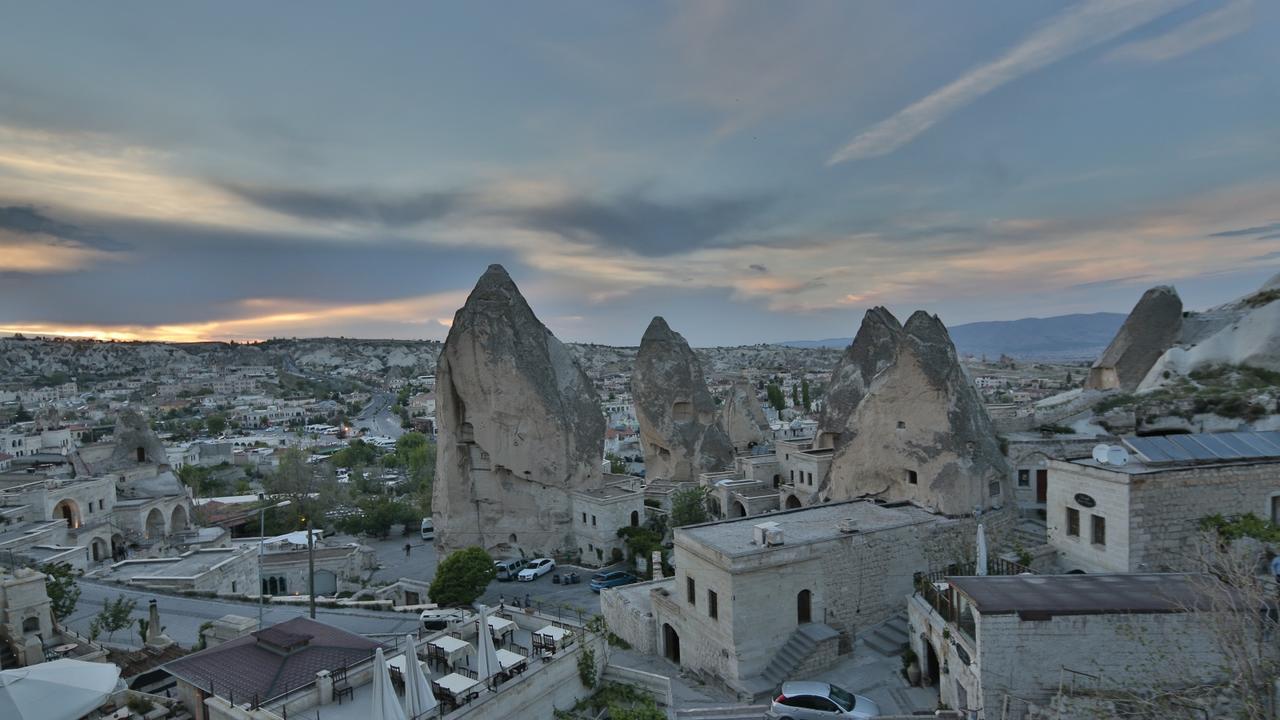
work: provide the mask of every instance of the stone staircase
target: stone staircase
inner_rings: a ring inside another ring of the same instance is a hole
[[[761,676],[750,683],[751,689],[757,697],[771,693],[794,673],[813,653],[819,643],[839,637],[837,631],[827,625],[819,623],[808,623],[800,626],[777,652]]]
[[[904,613],[891,618],[868,632],[859,636],[868,647],[884,656],[892,657],[903,654],[908,647],[908,622]]]
[[[1047,527],[1045,521],[1035,518],[1022,518],[1017,526],[1013,529],[1011,540],[1012,544],[1019,545],[1024,549],[1030,551],[1043,545],[1047,542]]]

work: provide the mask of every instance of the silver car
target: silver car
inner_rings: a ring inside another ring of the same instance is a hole
[[[787,682],[782,685],[781,694],[775,698],[766,717],[778,720],[833,720],[839,718],[863,719],[880,717],[880,708],[869,698],[851,693],[838,686],[824,682]]]

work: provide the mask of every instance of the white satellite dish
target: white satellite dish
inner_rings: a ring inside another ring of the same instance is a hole
[[[1125,465],[1129,460],[1129,453],[1123,446],[1109,446],[1107,453],[1107,460],[1108,464],[1119,466]]]
[[[1098,444],[1093,449],[1092,456],[1095,461],[1101,464],[1107,464],[1109,460],[1109,455],[1110,447],[1106,444]]]

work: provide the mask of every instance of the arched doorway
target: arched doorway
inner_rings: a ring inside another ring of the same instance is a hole
[[[797,624],[806,624],[812,622],[811,597],[811,592],[807,589],[800,591],[797,595]]]
[[[117,561],[125,559],[126,553],[125,541],[122,535],[117,533],[111,536],[111,549],[112,559]]]
[[[678,635],[674,629],[668,624],[663,624],[663,649],[664,657],[678,665],[680,662],[680,640]]]
[[[95,562],[99,562],[107,558],[107,545],[105,541],[100,538],[94,538],[91,543],[91,550],[92,560]]]
[[[638,511],[632,511],[630,515],[630,523],[631,527],[638,527],[639,523],[639,515]]]
[[[68,498],[60,501],[54,506],[52,513],[53,517],[65,520],[68,528],[77,528],[81,526],[80,513],[77,503],[73,500]]]
[[[317,595],[333,595],[337,593],[336,584],[336,574],[329,570],[316,570],[315,575],[314,586]]]
[[[926,642],[926,663],[924,676],[922,679],[922,684],[929,685],[937,684],[940,679],[940,666],[938,656],[932,644]]]
[[[745,508],[741,502],[735,500],[731,506],[730,517],[746,517],[746,512]]]
[[[164,515],[159,508],[152,508],[147,516],[145,524],[146,528],[146,535],[148,539],[162,538],[165,534],[165,520]]]
[[[187,513],[184,507],[180,505],[174,508],[171,515],[170,526],[171,532],[179,532],[188,528],[188,518]]]
[[[796,509],[801,507],[801,502],[797,495],[788,495],[785,505],[786,509]]]

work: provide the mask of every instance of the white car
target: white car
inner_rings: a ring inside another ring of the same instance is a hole
[[[546,558],[537,558],[530,561],[525,568],[521,570],[517,576],[517,580],[521,582],[528,582],[548,573],[555,569],[556,565],[553,559]]]

